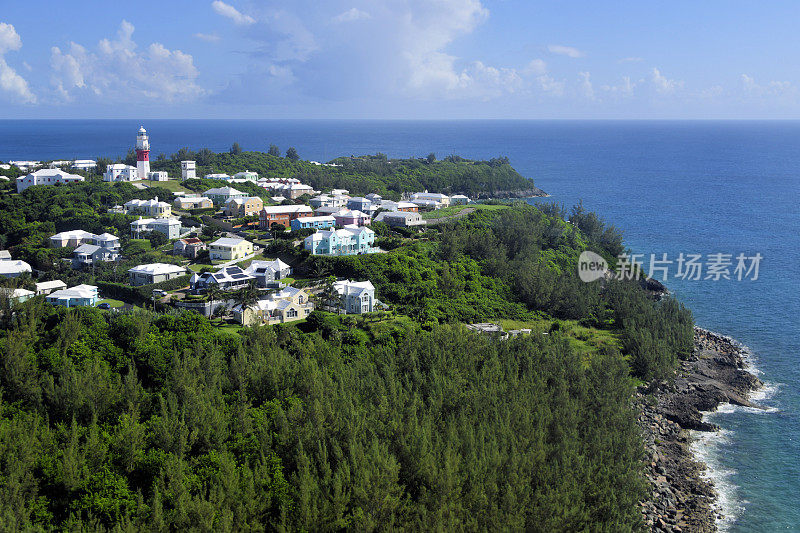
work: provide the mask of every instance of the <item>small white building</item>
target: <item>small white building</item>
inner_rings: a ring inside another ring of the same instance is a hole
[[[97,167],[96,161],[92,160],[74,160],[71,166],[73,169],[80,170],[89,170],[93,169]]]
[[[145,238],[147,233],[153,231],[157,231],[164,234],[170,239],[175,239],[180,236],[181,224],[179,219],[175,218],[141,218],[131,223],[131,236],[136,239]]]
[[[54,280],[50,281],[40,282],[35,283],[35,295],[47,295],[57,290],[66,289],[67,285],[63,281],[59,280]]]
[[[17,192],[19,193],[32,186],[43,185],[61,185],[80,182],[83,182],[85,178],[78,175],[68,173],[59,169],[41,169],[24,176],[18,177],[16,181]]]
[[[103,180],[107,182],[127,182],[138,181],[142,179],[138,172],[137,167],[118,163],[114,164],[108,165],[106,171],[103,175]]]
[[[181,276],[187,273],[186,268],[176,265],[161,263],[151,263],[137,266],[128,270],[131,285],[136,286],[152,284],[170,280]]]
[[[186,160],[181,162],[181,179],[184,180],[192,179],[196,179],[196,161]]]
[[[152,171],[147,174],[147,179],[151,181],[169,181],[168,173],[165,171]]]

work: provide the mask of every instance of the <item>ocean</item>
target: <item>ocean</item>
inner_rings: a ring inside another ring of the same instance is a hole
[[[800,297],[797,292],[800,282],[800,122],[546,121],[414,121],[142,120],[150,135],[152,154],[169,154],[184,146],[222,151],[238,141],[244,150],[266,150],[272,142],[283,150],[293,145],[304,159],[326,161],[338,156],[382,152],[392,157],[458,154],[472,159],[508,155],[513,166],[553,196],[548,199],[570,208],[578,201],[624,231],[626,243],[648,266],[650,253],[674,263],[667,266],[667,286],[692,309],[698,325],[736,338],[752,350],[752,365],[767,385],[754,397],[769,409],[757,410],[725,406],[707,418],[724,428],[720,433],[699,435],[692,448],[710,465],[709,474],[721,492],[722,530],[738,532],[800,530]],[[94,158],[98,156],[122,156],[133,146],[139,122],[127,120],[4,121],[0,121],[0,160]],[[675,279],[678,255],[700,254],[707,269],[710,254],[722,254],[719,266],[730,256],[729,279]],[[734,272],[739,253],[748,258],[761,254],[757,280],[753,271],[740,282]]]

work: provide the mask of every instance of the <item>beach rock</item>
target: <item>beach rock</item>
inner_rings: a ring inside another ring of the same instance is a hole
[[[713,485],[702,476],[706,466],[696,461],[689,448],[690,438],[688,430],[715,431],[717,426],[703,421],[703,412],[715,410],[720,404],[727,403],[758,408],[749,398],[749,393],[763,385],[758,378],[746,371],[746,353],[743,347],[732,339],[695,327],[695,348],[691,356],[680,364],[679,370],[673,382],[659,382],[640,387],[635,400],[639,411],[638,422],[643,432],[647,457],[645,463],[645,476],[650,486],[650,498],[641,503],[643,521],[648,530],[675,532],[712,532],[717,530],[718,510],[715,506],[716,496]]]

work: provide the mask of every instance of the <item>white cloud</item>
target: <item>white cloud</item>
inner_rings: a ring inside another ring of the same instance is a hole
[[[566,56],[572,58],[579,58],[585,55],[582,51],[576,48],[568,46],[560,45],[548,45],[548,51],[554,54]]]
[[[38,100],[31,90],[26,80],[15,71],[6,61],[4,56],[7,52],[18,51],[22,46],[22,42],[13,25],[0,22],[0,91],[8,93],[16,100],[26,103],[34,104]]]
[[[96,51],[92,52],[73,41],[64,52],[58,47],[51,47],[52,84],[63,100],[71,100],[76,97],[95,98],[113,102],[158,101],[174,102],[192,100],[204,92],[196,83],[198,72],[194,65],[192,56],[179,50],[170,50],[159,43],[152,43],[142,51],[137,51],[137,45],[132,38],[134,26],[126,21],[122,21],[115,40],[103,39],[98,43]]]
[[[791,82],[785,81],[771,81],[764,85],[758,84],[753,77],[742,73],[741,78],[744,90],[747,95],[763,98],[764,97],[782,97],[793,96],[797,94],[797,89],[793,86]]]
[[[632,96],[635,88],[637,84],[636,82],[632,82],[630,76],[623,76],[620,84],[611,86],[607,85],[602,86],[602,90],[614,95],[619,95],[627,97]]]
[[[595,100],[595,95],[593,87],[591,80],[591,76],[589,72],[580,72],[579,75],[582,81],[580,86],[581,94],[589,100]]]
[[[250,25],[255,23],[256,21],[252,16],[246,15],[240,12],[234,7],[220,0],[214,0],[212,3],[212,7],[215,12],[220,15],[228,18],[238,25]]]
[[[203,41],[213,43],[219,42],[221,40],[220,36],[215,33],[210,34],[198,32],[193,35],[196,38]]]
[[[547,69],[547,66],[546,62],[540,59],[533,59],[523,68],[522,72],[525,74],[536,75],[540,75],[545,73]]]
[[[354,7],[332,18],[332,23],[340,23],[351,22],[361,20],[366,20],[371,18],[370,14]]]
[[[540,89],[544,92],[554,96],[563,96],[565,91],[565,81],[556,80],[548,75],[541,75],[536,78],[536,81]]]
[[[657,92],[661,94],[671,94],[683,87],[683,81],[670,79],[663,75],[661,73],[657,68],[653,68],[651,72],[651,80]]]

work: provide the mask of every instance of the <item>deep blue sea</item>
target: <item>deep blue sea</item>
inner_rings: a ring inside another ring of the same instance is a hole
[[[568,208],[581,199],[586,207],[599,213],[606,221],[624,229],[627,244],[637,253],[677,259],[678,253],[762,255],[758,280],[666,280],[672,291],[692,309],[699,325],[734,337],[752,349],[755,366],[768,386],[756,397],[771,409],[762,411],[726,407],[710,417],[725,430],[699,439],[694,448],[710,465],[727,518],[719,525],[730,531],[800,531],[800,289],[800,122],[711,122],[407,121],[283,121],[149,120],[143,123],[150,133],[153,156],[161,152],[169,154],[184,146],[222,151],[238,141],[245,150],[266,150],[271,142],[284,149],[293,145],[304,159],[326,161],[337,156],[382,152],[390,156],[460,155],[474,159],[507,154],[514,167]],[[0,160],[89,158],[124,155],[134,144],[138,121],[0,121]]]

